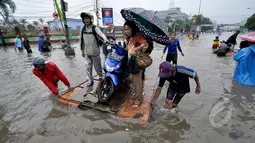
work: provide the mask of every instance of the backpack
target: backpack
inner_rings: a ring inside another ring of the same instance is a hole
[[[86,34],[93,34],[94,35],[97,42],[98,47],[99,46],[102,46],[104,42],[103,38],[102,38],[97,34],[95,30],[96,26],[94,25],[92,25],[92,32],[85,32],[86,28],[86,26],[83,26],[82,32]],[[83,34],[81,35],[83,36]],[[83,39],[83,37],[81,38]]]
[[[42,48],[45,49],[49,49],[49,48],[48,44],[46,40],[43,40],[42,43]]]

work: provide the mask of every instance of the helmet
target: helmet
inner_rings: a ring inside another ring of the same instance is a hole
[[[90,17],[92,24],[94,19],[93,15],[90,14],[85,12],[82,12],[80,15],[81,19],[82,17],[83,23],[85,18],[85,17],[89,17],[89,19]]]

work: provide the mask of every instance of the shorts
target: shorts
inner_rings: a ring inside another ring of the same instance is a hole
[[[177,53],[175,54],[167,54],[166,61],[170,62],[170,64],[172,60],[173,64],[177,64]]]
[[[18,50],[21,51],[24,49],[22,47],[18,47]]]
[[[167,99],[169,100],[173,100],[174,98],[173,104],[178,105],[178,104],[184,96],[186,93],[182,92],[178,92],[170,86],[169,87],[167,93]]]

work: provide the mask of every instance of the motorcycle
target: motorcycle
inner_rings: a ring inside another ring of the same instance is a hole
[[[99,100],[99,103],[103,104],[107,103],[114,93],[115,92],[115,88],[118,87],[123,80],[128,77],[126,72],[126,68],[128,59],[128,52],[120,46],[116,44],[108,44],[107,46],[107,50],[110,51],[109,54],[108,54],[105,62],[103,68],[105,72],[105,76],[104,80],[101,81],[98,86],[96,92],[97,95]]]

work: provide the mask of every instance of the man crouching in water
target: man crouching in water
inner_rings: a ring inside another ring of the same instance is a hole
[[[41,56],[37,57],[36,57],[33,62],[34,67],[32,71],[34,75],[38,77],[49,89],[52,93],[53,95],[57,95],[59,94],[58,89],[58,81],[60,80],[67,86],[69,90],[73,90],[73,89],[70,85],[69,81],[68,80],[57,66],[55,63],[51,62],[49,62],[45,63],[45,61],[43,57]]]
[[[184,96],[185,94],[190,92],[189,78],[193,78],[195,81],[197,85],[195,93],[198,94],[201,92],[200,84],[199,79],[197,74],[194,70],[187,68],[183,66],[178,66],[172,67],[172,65],[168,62],[164,62],[160,64],[159,71],[159,82],[158,87],[153,98],[151,102],[151,104],[154,104],[161,92],[161,88],[163,87],[166,80],[170,82],[167,93],[167,95],[164,107],[170,110],[171,104],[173,104],[172,107],[175,108],[176,108],[178,104]]]

